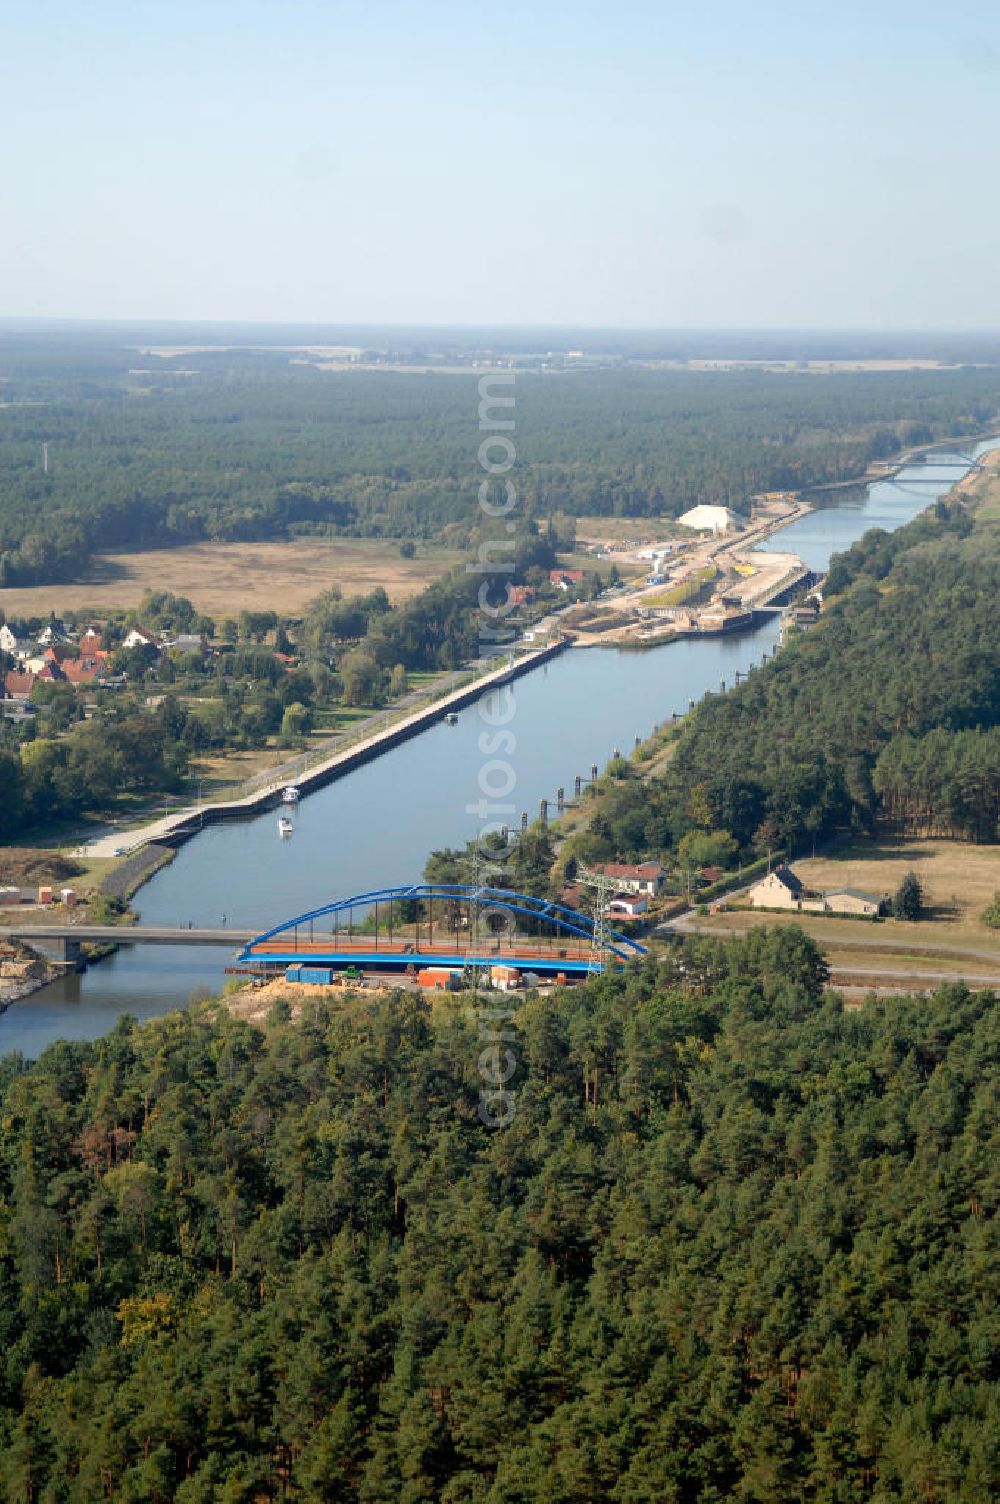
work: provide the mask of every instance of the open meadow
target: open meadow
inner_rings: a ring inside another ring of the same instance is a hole
[[[1000,932],[985,925],[980,916],[1000,889],[1000,845],[979,845],[941,839],[856,841],[826,856],[793,861],[792,868],[808,889],[820,891],[849,887],[890,897],[906,872],[915,871],[923,889],[924,917],[914,922],[888,918],[878,922],[805,913],[722,909],[698,921],[698,929],[728,931],[747,929],[756,924],[798,924],[821,943],[832,965],[896,967],[919,958],[921,969],[945,972],[966,968],[989,974],[995,967],[1000,980]],[[976,959],[975,967],[958,967],[957,954]]]
[[[401,558],[397,540],[337,537],[268,542],[210,542],[167,549],[103,555],[95,559],[85,578],[76,582],[0,590],[0,606],[8,617],[36,617],[73,610],[101,615],[113,609],[137,606],[146,590],[166,590],[191,599],[198,610],[219,619],[242,611],[274,610],[286,615],[300,612],[312,598],[336,585],[345,596],[367,593],[381,584],[393,603],[416,594],[453,565],[459,557],[452,551],[418,542],[415,558]]]

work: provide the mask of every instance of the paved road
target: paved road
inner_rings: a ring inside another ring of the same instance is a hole
[[[958,981],[977,986],[1000,986],[1000,953],[975,948],[900,939],[875,939],[868,936],[846,937],[836,936],[824,941],[814,936],[825,950],[854,949],[920,953],[951,958],[993,962],[998,969],[991,974],[971,970],[931,972],[905,967],[883,968],[842,966],[833,962],[830,966],[832,978],[849,986],[851,977],[879,979],[896,983],[940,983]],[[747,929],[731,926],[700,926],[689,911],[656,928],[654,934],[662,937],[693,935],[739,938],[747,934]]]
[[[812,936],[826,949],[840,949],[887,950],[897,954],[919,952],[944,957],[968,958],[993,962],[1000,973],[1000,952],[973,947],[956,946],[943,942],[911,940],[905,937],[881,939],[866,935],[856,936],[833,935],[826,937]],[[653,933],[665,938],[672,934],[695,934],[728,938],[746,936],[746,927],[718,925],[707,926],[700,924],[688,914],[683,914],[657,928]],[[761,922],[766,922],[769,916],[765,911],[760,911]]]
[[[915,982],[923,982],[939,985],[946,982],[961,982],[983,986],[1000,986],[1000,978],[997,974],[985,975],[967,972],[925,972],[913,970],[896,970],[831,966],[831,974],[834,984],[850,985],[850,978],[876,979],[911,984]]]

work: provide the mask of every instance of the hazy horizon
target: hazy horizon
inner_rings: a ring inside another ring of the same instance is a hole
[[[857,0],[820,16],[782,0],[749,11],[727,0],[702,15],[645,0],[537,8],[516,0],[495,17],[440,0],[425,5],[251,1],[237,10],[222,0],[166,7],[101,0],[84,11],[64,0],[12,6],[0,24],[0,67],[8,141],[6,233],[0,245],[4,317],[129,322],[658,331],[962,333],[1000,325],[998,209],[989,194],[1000,137],[995,101],[1000,70],[1000,17],[982,0],[952,6],[943,36],[940,8],[891,0],[875,13]]]

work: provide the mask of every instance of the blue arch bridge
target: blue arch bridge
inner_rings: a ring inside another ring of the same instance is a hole
[[[434,968],[473,973],[500,966],[550,977],[580,978],[620,966],[647,953],[633,938],[607,927],[606,922],[552,902],[505,889],[443,884],[417,884],[376,890],[341,899],[292,918],[249,940],[237,958],[237,966],[266,974],[297,965],[350,973],[373,972],[417,975],[420,970]]]

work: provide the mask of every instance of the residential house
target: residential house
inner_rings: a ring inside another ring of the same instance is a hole
[[[156,635],[139,627],[134,627],[123,640],[122,647],[127,649],[139,647],[152,647],[158,651],[158,644]]]
[[[647,911],[649,900],[645,894],[632,892],[618,893],[610,900],[607,910],[607,914],[628,917],[638,917]]]
[[[808,892],[798,877],[787,867],[779,866],[751,888],[749,894],[751,904],[754,908],[771,909],[789,909],[799,911],[851,915],[874,918],[882,911],[883,903],[877,895],[851,888],[839,889],[820,894]]]
[[[564,591],[568,590],[570,585],[582,583],[585,574],[582,570],[557,568],[549,571],[549,582]]]
[[[614,881],[623,893],[641,893],[653,898],[661,891],[666,875],[666,870],[658,863],[629,864],[613,863],[600,866],[596,870]]]
[[[27,722],[35,719],[37,715],[37,708],[30,701],[19,698],[4,698],[5,691],[0,690],[0,716],[8,720]]]
[[[62,665],[62,671],[67,681],[76,686],[95,684],[107,674],[106,657],[103,653],[99,656],[83,655],[77,659],[66,660]]]
[[[203,654],[207,653],[207,642],[203,636],[195,634],[180,634],[174,638],[167,640],[163,644],[165,648],[182,652]]]
[[[883,901],[877,895],[852,888],[844,888],[825,892],[823,896],[827,912],[864,917],[876,917],[882,911]]]
[[[80,637],[79,646],[81,656],[92,656],[104,651],[103,636],[96,628],[90,628]]]
[[[751,906],[755,908],[780,909],[801,909],[805,893],[805,889],[799,878],[786,866],[780,865],[751,887],[749,894]]]
[[[36,681],[36,674],[29,672],[23,672],[19,670],[10,670],[4,677],[4,693],[9,699],[27,702],[30,698],[31,691]]]
[[[23,659],[32,655],[35,651],[35,645],[30,639],[19,639],[8,624],[4,623],[0,628],[0,650],[17,659]]]
[[[54,616],[51,616],[49,622],[39,635],[37,639],[38,644],[43,647],[49,647],[56,643],[66,643],[72,641],[71,636],[63,622]]]

